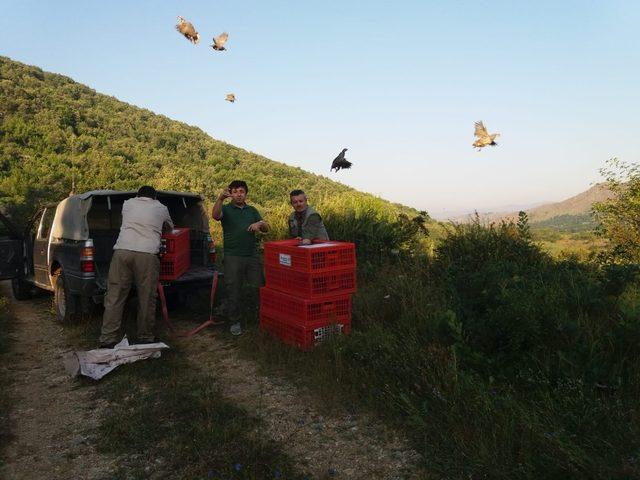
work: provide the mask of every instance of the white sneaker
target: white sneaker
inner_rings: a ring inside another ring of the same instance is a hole
[[[230,329],[230,333],[235,336],[238,336],[242,334],[242,330],[240,322],[239,322],[231,325]]]

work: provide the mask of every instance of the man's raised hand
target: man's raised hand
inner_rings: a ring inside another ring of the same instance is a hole
[[[221,200],[225,200],[225,199],[230,197],[231,195],[229,188],[226,188],[220,193],[219,198]]]

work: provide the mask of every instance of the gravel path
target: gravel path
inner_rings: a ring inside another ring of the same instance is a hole
[[[293,458],[298,460],[300,470],[312,473],[314,478],[375,479],[404,479],[425,478],[424,473],[417,467],[420,457],[399,435],[380,424],[377,420],[365,415],[354,415],[347,412],[339,412],[331,415],[321,414],[311,393],[295,386],[282,377],[261,375],[252,361],[239,358],[232,341],[214,334],[210,328],[206,333],[180,341],[189,355],[190,361],[218,377],[226,397],[264,420],[266,435],[285,444],[288,452]]]
[[[78,381],[69,379],[64,371],[61,359],[63,353],[74,348],[66,342],[63,329],[55,323],[50,309],[51,297],[45,294],[27,302],[13,302],[12,306],[16,319],[11,350],[0,367],[11,381],[9,394],[14,406],[10,413],[12,439],[4,450],[5,462],[0,469],[0,479],[101,479],[115,471],[118,459],[96,453],[95,440],[88,432],[93,431],[106,411],[107,404],[96,399],[90,386],[80,387]],[[300,471],[310,472],[313,478],[374,479],[408,479],[427,478],[417,466],[420,458],[401,437],[369,416],[339,412],[331,415],[321,414],[311,393],[293,385],[284,378],[261,375],[254,363],[239,356],[233,342],[208,329],[195,337],[175,339],[168,343],[179,342],[194,367],[214,374],[219,380],[226,398],[264,420],[265,435],[286,445],[288,453],[297,460]],[[11,299],[10,287],[7,282],[0,282],[0,291]],[[179,329],[190,327],[189,322],[178,322]]]
[[[0,469],[0,479],[100,479],[114,470],[116,459],[101,455],[95,451],[93,437],[87,433],[97,426],[105,405],[92,397],[92,388],[83,388],[65,374],[61,358],[62,354],[73,348],[66,344],[62,328],[55,323],[51,310],[51,296],[43,295],[26,302],[13,301],[12,307],[15,317],[11,349],[3,358],[1,369],[10,378],[9,394],[13,401],[13,407],[9,413],[12,439],[4,450],[4,464]],[[0,282],[0,291],[8,298],[12,298],[9,282]]]

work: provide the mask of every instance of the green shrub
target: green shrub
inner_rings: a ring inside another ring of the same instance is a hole
[[[355,405],[367,404],[408,433],[433,478],[494,478],[623,479],[640,477],[640,364],[640,323],[638,313],[640,287],[633,269],[582,263],[574,259],[556,260],[541,251],[526,235],[527,230],[511,223],[483,226],[477,224],[453,226],[433,255],[401,255],[381,261],[375,275],[367,276],[354,299],[354,331],[351,336],[316,352],[305,363],[308,369],[301,372],[300,356],[283,360],[323,396],[338,389],[351,396]],[[264,359],[273,365],[273,356]]]
[[[600,170],[601,175],[606,178],[606,186],[613,193],[613,197],[605,201],[595,203],[593,207],[595,219],[599,222],[598,232],[610,242],[609,249],[603,257],[607,262],[636,264],[640,263],[640,164],[634,163],[627,163],[616,158],[608,160],[606,167]]]

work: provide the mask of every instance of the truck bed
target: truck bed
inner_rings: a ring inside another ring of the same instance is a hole
[[[96,282],[101,290],[106,290],[107,277],[110,263],[113,253],[113,249],[119,233],[118,231],[100,230],[95,230],[91,232],[91,237],[94,242],[95,252]],[[166,286],[172,285],[181,286],[192,283],[203,284],[211,281],[213,277],[214,267],[202,265],[208,253],[202,250],[202,238],[194,238],[192,241],[191,262],[191,266],[182,276],[175,280],[161,282]]]

